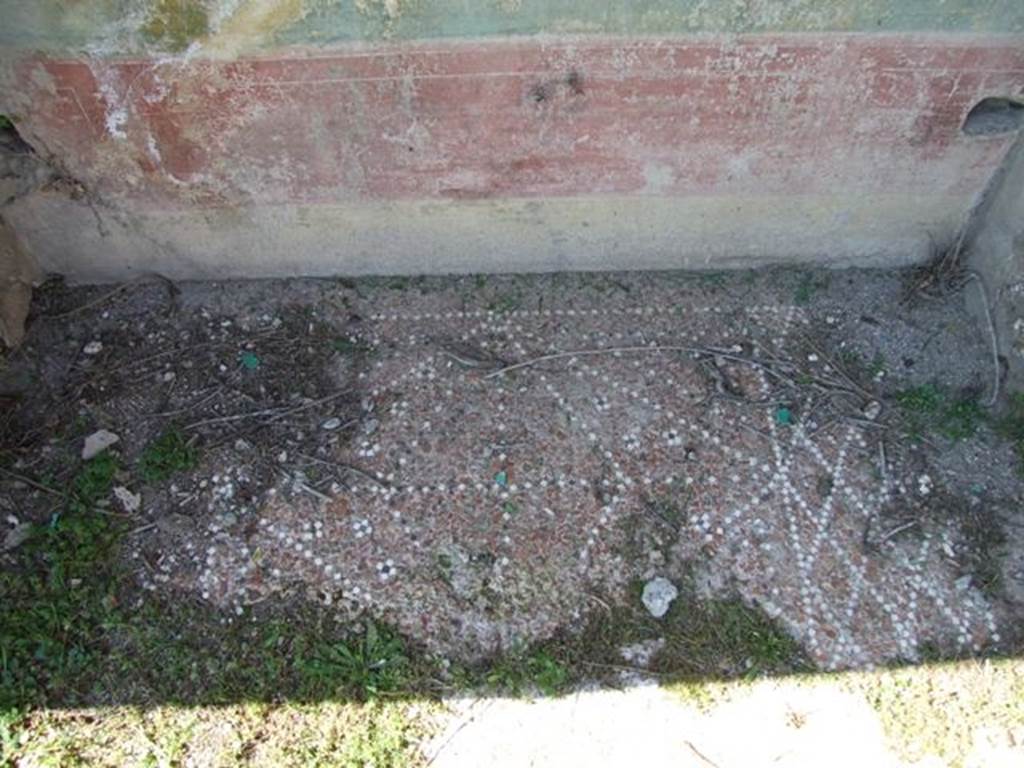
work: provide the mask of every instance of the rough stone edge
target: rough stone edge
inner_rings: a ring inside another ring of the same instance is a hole
[[[24,324],[28,314],[33,286],[39,283],[42,277],[41,271],[29,252],[20,243],[13,228],[9,225],[4,217],[0,214],[0,336],[7,347],[12,348],[20,344],[24,336]]]
[[[984,286],[994,326],[1004,377],[1001,389],[1003,393],[1024,390],[1024,132],[1020,132],[969,218],[965,240],[968,267],[979,275]],[[980,292],[971,289],[968,298],[970,309],[988,324]]]

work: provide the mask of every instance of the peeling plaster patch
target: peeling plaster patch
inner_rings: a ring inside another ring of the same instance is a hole
[[[211,32],[215,33],[221,30],[226,21],[235,14],[238,9],[246,0],[222,0],[209,10],[209,20]]]
[[[119,95],[117,85],[118,78],[117,71],[102,67],[93,69],[105,106],[104,124],[108,135],[119,140],[127,140],[127,134],[124,129],[128,119],[129,115],[125,100]]]
[[[152,134],[147,136],[147,149],[151,158],[159,167],[163,161],[155,140]]]
[[[267,40],[280,29],[302,19],[308,13],[304,0],[226,0],[218,17],[218,30],[206,41],[205,50],[213,56],[233,56],[246,49],[256,47]]]
[[[127,139],[127,135],[122,128],[127,121],[128,114],[126,108],[120,107],[107,112],[105,120],[105,124],[108,134],[117,139]]]
[[[162,79],[157,72],[155,73],[153,85],[148,89],[143,92],[142,96],[147,104],[156,104],[162,102],[170,95],[171,91],[169,87]]]

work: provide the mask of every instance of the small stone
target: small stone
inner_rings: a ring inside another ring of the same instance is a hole
[[[86,437],[82,451],[81,456],[83,460],[89,460],[95,457],[119,441],[119,435],[104,429],[101,429]]]
[[[641,667],[648,667],[654,658],[663,648],[666,642],[664,638],[657,638],[650,640],[642,641],[631,645],[625,646],[619,649],[620,655],[626,662]]]
[[[241,452],[245,452],[251,450],[252,446],[249,442],[242,438],[240,438],[235,441],[234,445],[234,449]]]
[[[972,581],[972,577],[969,573],[956,579],[954,583],[957,590],[963,592],[970,588]]]
[[[656,618],[661,618],[666,614],[671,604],[678,596],[678,590],[671,582],[663,577],[656,577],[645,584],[642,595],[642,602],[650,614]]]
[[[771,619],[777,619],[782,613],[781,607],[768,600],[760,600],[759,605],[764,613]]]
[[[137,512],[141,506],[141,495],[130,491],[127,487],[119,486],[114,488],[113,493],[125,511],[129,513]]]
[[[85,355],[94,356],[99,354],[103,349],[103,343],[97,340],[87,343],[82,350]]]
[[[31,536],[32,526],[30,523],[23,523],[10,530],[5,537],[3,547],[3,551],[9,551],[15,549],[27,540]]]
[[[863,413],[866,418],[872,421],[876,420],[882,412],[882,406],[880,402],[876,401],[871,401],[863,408]]]
[[[331,431],[338,429],[341,425],[341,419],[337,417],[333,417],[328,419],[321,424],[322,429],[326,430]]]
[[[921,474],[918,479],[918,490],[921,496],[925,496],[929,495],[933,487],[933,481],[929,474]]]

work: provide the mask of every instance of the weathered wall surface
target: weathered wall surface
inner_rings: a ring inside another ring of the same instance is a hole
[[[177,276],[265,275],[749,265],[768,262],[899,263],[921,257],[931,238],[945,239],[960,226],[1014,140],[1011,133],[971,136],[960,131],[967,113],[983,96],[1017,97],[1024,91],[1024,5],[1017,0],[874,0],[705,2],[701,0],[592,3],[567,0],[47,0],[31,4],[0,0],[0,112],[15,117],[21,135],[76,182],[22,197],[6,214],[44,266],[84,279],[111,279],[149,268]]]
[[[966,249],[970,255],[970,266],[979,273],[986,287],[1001,353],[1007,362],[1008,388],[1018,390],[1024,387],[1024,136],[1018,139],[1005,164],[995,178],[973,224],[974,234]]]

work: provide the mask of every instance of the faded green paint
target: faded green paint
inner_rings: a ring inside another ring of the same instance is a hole
[[[601,3],[590,0],[304,0],[302,14],[288,13],[288,24],[262,32],[258,39],[263,46],[325,44],[334,42],[559,34],[672,35],[698,33],[793,32],[943,32],[1015,34],[1024,32],[1024,0],[610,0]],[[212,35],[251,0],[0,0],[0,45],[55,51],[87,50],[104,55],[126,55],[179,49],[204,36],[207,21]],[[273,5],[273,0],[257,0],[264,5]]]
[[[397,0],[389,4],[379,0],[309,0],[307,17],[280,34],[281,43],[328,42],[385,38],[404,39],[549,34],[623,34],[666,35],[696,33],[722,33],[827,31],[840,32],[899,32],[932,31],[1010,33],[1024,31],[1024,0],[612,0],[608,2],[577,0]]]
[[[198,0],[158,0],[141,31],[147,41],[172,52],[179,52],[184,50],[193,42],[206,36],[209,30],[207,11],[204,5]]]

